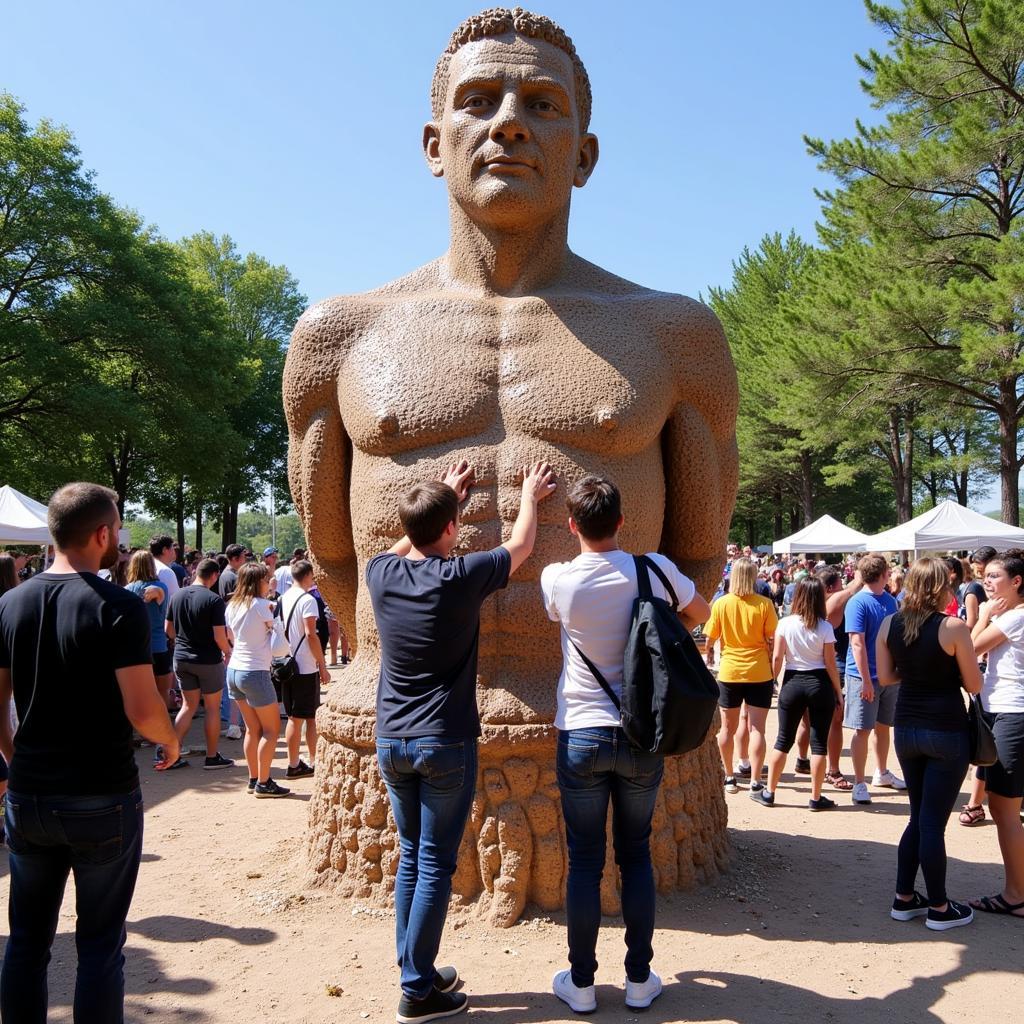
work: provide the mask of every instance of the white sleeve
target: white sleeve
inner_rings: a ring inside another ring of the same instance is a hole
[[[298,612],[299,616],[303,619],[310,618],[318,618],[319,614],[318,607],[314,598],[307,591],[301,599],[302,605]]]
[[[836,639],[834,629],[832,625],[827,620],[821,620],[820,625],[822,643],[835,643]]]
[[[674,590],[679,603],[678,611],[685,609],[696,595],[695,583],[688,577],[681,573],[673,561],[665,556],[657,553],[649,553],[648,557],[655,561],[665,573]],[[651,583],[664,593],[664,589],[655,576]],[[669,595],[665,594],[666,600]]]
[[[552,563],[544,568],[541,573],[540,582],[543,603],[548,617],[553,621],[560,621],[555,601],[554,592],[555,582],[563,563]]]
[[[1024,612],[1018,609],[1013,609],[1000,615],[994,620],[994,624],[1007,638],[1011,643],[1020,643],[1024,638]]]

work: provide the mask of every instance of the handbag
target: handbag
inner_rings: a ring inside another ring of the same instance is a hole
[[[977,766],[987,767],[993,765],[998,759],[998,753],[993,733],[985,714],[981,702],[980,695],[974,693],[970,698],[970,702],[968,714],[969,724],[970,754],[970,763]]]
[[[306,638],[305,632],[296,647],[295,651],[274,665],[271,670],[272,681],[279,687],[296,680],[300,674],[296,656]],[[299,602],[295,602],[284,626],[285,643],[287,643],[287,637],[291,622]]]

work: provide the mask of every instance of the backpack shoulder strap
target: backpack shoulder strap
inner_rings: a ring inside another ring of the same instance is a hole
[[[636,564],[638,581],[639,595],[643,600],[650,600],[652,596],[649,576],[646,570],[653,572],[658,578],[665,590],[673,610],[678,610],[679,606],[678,598],[668,578],[661,568],[651,559],[644,555],[633,557]]]
[[[286,640],[288,639],[291,622],[297,608],[300,599],[295,601],[286,621],[284,631]],[[301,638],[292,654],[293,657],[297,655],[299,649],[306,638],[305,629]],[[281,600],[283,607],[283,596]]]
[[[575,649],[595,679],[612,702],[617,711],[621,711],[621,702],[603,675],[572,639],[562,626],[562,628],[567,640]]]

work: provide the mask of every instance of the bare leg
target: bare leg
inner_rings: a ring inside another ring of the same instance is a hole
[[[243,744],[243,751],[247,765],[250,778],[258,778],[259,769],[258,767],[257,750],[262,734],[262,729],[259,718],[255,710],[245,700],[237,700],[236,704],[246,726]]]
[[[219,689],[215,694],[203,694],[203,702],[205,709],[204,727],[206,743],[206,757],[213,757],[217,755],[219,742],[220,728],[220,714],[221,692]]]
[[[170,710],[169,700],[169,696],[172,684],[174,678],[173,674],[164,674],[155,676],[157,689],[165,706]]]
[[[983,806],[986,798],[985,781],[982,779],[977,778],[977,772],[975,768],[974,772],[969,800],[968,802],[971,807]]]
[[[280,719],[277,704],[270,704],[255,709],[262,735],[260,737],[257,749],[258,771],[257,778],[259,783],[265,783],[269,780],[271,766],[276,750],[277,741],[280,731]]]
[[[762,766],[764,762],[766,751],[765,731],[768,709],[752,707],[748,707],[748,714],[750,734],[749,748],[751,769],[751,779],[756,782],[760,780]]]
[[[807,759],[808,754],[810,737],[809,726],[809,716],[806,710],[802,716],[797,731],[796,742],[798,757],[803,760]]]
[[[316,755],[318,740],[318,736],[315,718],[309,718],[305,720],[305,737],[311,765],[315,764]]]
[[[740,708],[734,708],[730,709],[720,708],[721,724],[718,739],[725,775],[729,777],[734,775],[733,759],[734,751],[734,739],[740,719]]]
[[[853,763],[854,777],[856,783],[866,782],[865,777],[870,730],[856,730],[851,738],[850,745],[851,758]]]
[[[887,769],[887,763],[890,747],[890,736],[891,730],[889,726],[877,723],[873,729],[875,755],[877,771],[884,774]]]
[[[988,797],[991,813],[997,827],[998,839],[1005,870],[1005,885],[1002,895],[1009,904],[1016,904],[1024,901],[1024,829],[1020,817],[1022,797],[1010,798],[989,792]]]
[[[189,729],[196,711],[199,705],[201,696],[200,689],[182,690],[183,703],[175,718],[174,729],[180,743],[182,743]]]
[[[331,654],[330,666],[335,667],[338,663],[338,647],[341,634],[340,624],[337,619],[328,619],[329,633],[329,643]]]
[[[837,705],[831,724],[827,743],[828,765],[828,771],[837,774],[840,770],[840,761],[843,745],[843,709],[841,705]]]
[[[812,791],[812,799],[816,800],[820,799],[822,787],[824,780],[826,765],[826,755],[810,754],[811,769]]]
[[[285,731],[285,738],[289,767],[297,767],[300,757],[301,731],[302,720],[291,717],[289,717],[286,724]]]
[[[768,755],[768,778],[766,786],[767,790],[771,793],[775,793],[786,764],[788,756],[786,752],[773,748]]]
[[[740,762],[749,762],[749,728],[748,709],[745,703],[741,706],[739,718],[735,732],[735,740],[737,747]]]

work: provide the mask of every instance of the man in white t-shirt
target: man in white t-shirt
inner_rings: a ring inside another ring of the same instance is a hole
[[[166,586],[168,601],[180,588],[178,577],[170,566],[175,559],[174,541],[170,536],[162,535],[151,538],[149,549],[156,563],[158,579]]]
[[[581,554],[570,562],[547,565],[540,576],[543,599],[549,618],[560,623],[563,665],[558,684],[555,726],[559,730],[556,765],[569,852],[566,910],[568,921],[570,970],[559,971],[553,978],[553,992],[576,1012],[587,1013],[597,1008],[594,986],[596,944],[601,917],[600,884],[605,858],[605,825],[609,800],[613,806],[613,836],[621,877],[622,912],[626,928],[626,1004],[631,1008],[647,1008],[662,991],[662,982],[650,968],[655,914],[655,892],[649,845],[651,820],[663,770],[663,759],[629,747],[615,706],[582,659],[581,650],[595,666],[618,697],[621,693],[624,653],[638,590],[634,556],[618,548],[618,532],[624,522],[618,488],[608,479],[589,475],[572,486],[567,499],[570,532],[579,540]],[[648,557],[662,569],[675,592],[682,620],[689,629],[707,620],[710,609],[693,584],[667,557],[649,552]],[[650,583],[655,597],[669,597],[654,573]]]
[[[315,598],[309,592],[315,584],[311,562],[299,560],[290,567],[293,584],[281,599],[281,616],[286,625],[288,642],[299,669],[298,677],[282,685],[282,699],[288,719],[285,734],[289,763],[286,776],[291,779],[300,778],[314,774],[317,739],[315,715],[320,703],[320,686],[328,684],[330,677],[322,647],[316,629],[319,612]],[[303,727],[312,764],[308,764],[299,757]]]

